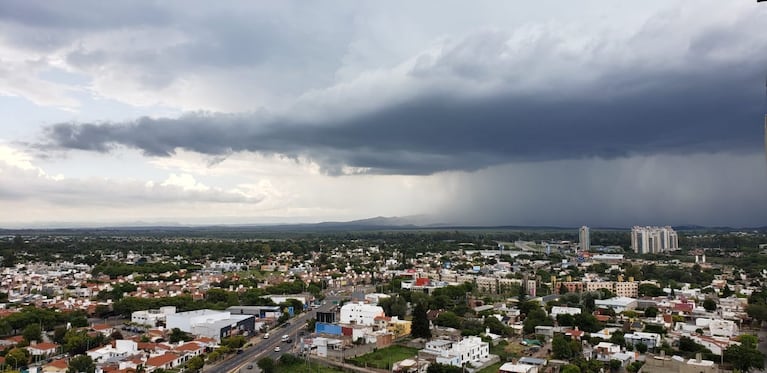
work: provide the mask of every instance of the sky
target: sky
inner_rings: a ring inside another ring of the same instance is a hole
[[[157,224],[264,224],[354,220],[378,216],[413,216],[419,223],[620,227],[636,225],[693,225],[752,227],[767,226],[767,164],[764,145],[765,83],[767,68],[767,6],[752,1],[648,0],[640,2],[580,1],[577,5],[558,1],[325,1],[321,2],[97,1],[40,2],[12,0],[0,2],[0,212],[0,228]]]

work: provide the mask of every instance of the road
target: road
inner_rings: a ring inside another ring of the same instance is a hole
[[[306,321],[313,317],[316,311],[327,312],[336,306],[332,301],[339,301],[343,298],[339,296],[330,296],[325,299],[325,303],[318,308],[303,313],[296,317],[289,320],[290,324],[275,328],[269,331],[270,338],[266,339],[260,338],[253,341],[253,346],[243,349],[243,353],[234,355],[226,360],[215,365],[204,369],[204,371],[243,373],[256,370],[245,369],[249,365],[253,365],[254,369],[256,368],[256,362],[262,358],[267,356],[277,360],[284,352],[289,352],[297,345],[299,332],[305,330]],[[287,335],[294,341],[293,344],[289,345],[281,340],[281,335]],[[281,352],[275,352],[274,348],[280,346]]]

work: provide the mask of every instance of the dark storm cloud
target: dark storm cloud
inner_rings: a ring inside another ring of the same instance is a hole
[[[471,170],[517,161],[538,161],[596,157],[608,159],[633,155],[707,153],[758,150],[762,145],[761,118],[764,100],[763,61],[750,61],[726,68],[715,66],[670,72],[617,71],[604,76],[596,82],[571,92],[523,93],[501,92],[492,96],[468,97],[426,92],[405,103],[391,105],[347,119],[318,118],[311,124],[287,118],[277,119],[255,114],[231,115],[189,115],[176,119],[142,119],[127,123],[61,123],[49,127],[46,134],[51,147],[105,152],[118,145],[139,149],[149,155],[168,156],[178,148],[213,155],[242,151],[312,157],[332,173],[346,166],[369,168],[375,173],[426,174],[447,170]]]

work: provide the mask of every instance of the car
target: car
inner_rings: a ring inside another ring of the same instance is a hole
[[[293,339],[288,339],[284,342],[289,344],[293,343]]]
[[[280,346],[275,346],[274,351],[275,352],[280,352],[281,350]]]
[[[250,364],[246,366],[246,369],[251,370],[253,369],[253,365],[251,364]]]

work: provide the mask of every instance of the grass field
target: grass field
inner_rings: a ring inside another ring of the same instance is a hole
[[[503,362],[498,362],[479,371],[477,372],[480,373],[498,373],[500,367],[502,366]]]
[[[288,365],[278,364],[276,368],[276,373],[338,373],[343,372],[340,368],[330,367],[324,366],[316,363],[312,363],[304,364],[300,363],[298,364],[294,364]]]
[[[362,367],[371,367],[381,369],[390,369],[392,364],[399,361],[416,356],[418,350],[414,348],[399,346],[392,346],[377,350],[368,354],[349,359],[347,361],[355,365]]]

